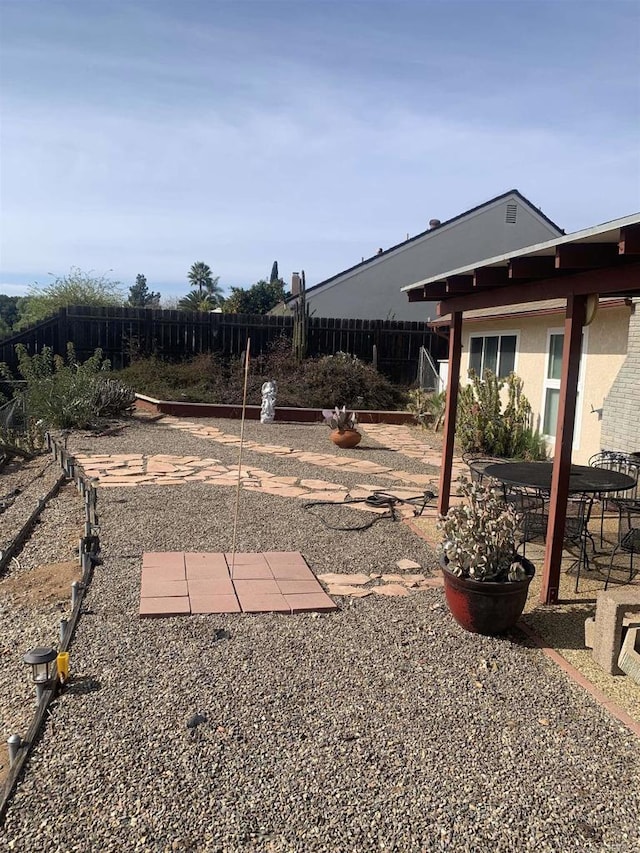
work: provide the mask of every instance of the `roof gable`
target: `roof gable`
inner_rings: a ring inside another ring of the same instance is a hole
[[[489,200],[473,207],[441,223],[435,227],[427,229],[412,237],[393,246],[306,289],[307,294],[332,284],[342,278],[378,262],[395,253],[400,252],[421,240],[437,238],[438,233],[487,209],[511,197],[527,208],[531,213],[557,232],[558,236],[565,233],[562,229],[516,189],[512,189]]]

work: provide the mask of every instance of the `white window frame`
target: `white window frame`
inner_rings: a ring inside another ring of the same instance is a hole
[[[548,378],[550,355],[550,336],[559,335],[564,338],[565,332],[564,327],[547,328],[545,357],[540,410],[540,429],[546,441],[551,445],[555,445],[556,436],[543,433],[545,418],[546,398],[548,389],[560,389],[560,380]],[[577,389],[573,441],[572,449],[576,450],[580,447],[584,382],[586,366],[586,358],[588,351],[588,330],[585,326],[582,331],[582,344]]]
[[[502,330],[498,331],[490,331],[474,333],[469,333],[468,346],[468,359],[467,370],[471,369],[471,343],[472,339],[492,337],[496,337],[500,338],[508,336],[512,336],[516,338],[516,343],[515,347],[513,372],[517,373],[519,352],[519,348],[520,334],[519,330]],[[482,379],[484,372],[484,344],[483,347],[483,354],[481,370],[478,378]],[[501,347],[499,339],[498,350],[498,370],[499,370]],[[500,375],[497,371],[496,375]]]

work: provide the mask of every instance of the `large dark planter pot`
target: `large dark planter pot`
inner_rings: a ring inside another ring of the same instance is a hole
[[[523,560],[530,575],[521,581],[507,582],[484,582],[456,576],[443,566],[444,585],[447,604],[454,619],[467,631],[488,635],[501,634],[514,626],[520,618],[526,602],[529,585],[535,571],[533,565],[528,561]]]
[[[347,429],[341,430],[335,429],[330,432],[330,437],[334,444],[343,449],[353,448],[359,444],[361,440],[361,435],[356,429]]]

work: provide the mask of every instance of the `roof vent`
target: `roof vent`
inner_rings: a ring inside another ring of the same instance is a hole
[[[506,209],[505,222],[508,224],[516,224],[517,216],[517,203],[509,203],[506,205]]]
[[[440,220],[436,218],[429,220],[429,228],[432,229],[439,227],[441,224],[441,220]]]

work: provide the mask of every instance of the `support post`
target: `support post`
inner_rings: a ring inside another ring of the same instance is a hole
[[[540,601],[545,604],[554,604],[558,602],[559,584],[566,519],[569,481],[574,430],[575,413],[582,341],[582,331],[586,315],[587,295],[572,295],[567,299],[562,362],[558,416],[556,429],[555,450],[551,486],[550,503],[541,594]]]
[[[460,373],[462,342],[462,311],[452,313],[450,328],[448,378],[444,424],[442,463],[439,485],[438,510],[439,514],[445,514],[449,507],[449,500],[451,485],[452,464]]]

